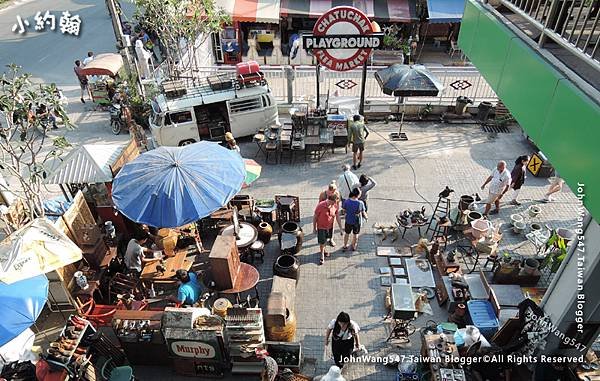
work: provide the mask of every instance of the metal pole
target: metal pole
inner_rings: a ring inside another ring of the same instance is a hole
[[[360,115],[364,115],[365,95],[366,84],[367,76],[367,68],[368,60],[365,60],[364,64],[363,65],[362,76],[361,89],[360,96],[359,113]]]
[[[316,108],[318,109],[320,106],[320,66],[317,62],[316,69]]]
[[[285,67],[285,72],[287,84],[287,100],[289,104],[293,104],[293,87],[294,73],[292,68],[288,66]]]

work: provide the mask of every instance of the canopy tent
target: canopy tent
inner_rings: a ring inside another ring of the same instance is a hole
[[[370,18],[378,21],[391,22],[410,22],[419,20],[416,14],[416,0],[281,0],[281,16],[301,16],[314,18],[318,18],[325,12],[333,7],[346,5],[355,7],[361,10]]]
[[[44,274],[80,260],[82,256],[82,250],[63,233],[58,230],[51,222],[44,218],[39,218],[13,233],[0,243],[0,281],[10,284],[38,275]]]
[[[252,22],[273,23],[278,24],[280,17],[280,0],[215,0],[215,6],[223,9],[231,17],[233,22]]]
[[[162,228],[173,228],[183,226],[207,216],[229,202],[241,189],[245,179],[246,172],[242,158],[236,151],[229,150],[214,142],[202,141],[201,142],[179,147],[161,147],[143,154],[123,167],[114,180],[112,198],[117,209],[132,221]]]
[[[120,156],[126,145],[122,144],[100,145],[94,145],[93,144],[80,146],[74,149],[68,154],[57,168],[44,180],[45,184],[89,184],[109,182],[113,181],[113,173],[111,167]]]
[[[428,21],[431,23],[450,23],[461,22],[465,6],[465,0],[427,0],[428,11],[429,17]]]
[[[90,76],[91,75],[106,75],[115,77],[123,65],[123,59],[121,55],[116,53],[105,53],[94,56],[94,59],[91,61],[82,69],[81,74]]]
[[[33,325],[41,312],[47,299],[48,291],[48,279],[42,275],[27,279],[11,284],[0,283],[0,317],[0,347],[9,342]]]

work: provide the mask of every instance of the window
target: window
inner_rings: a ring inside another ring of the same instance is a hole
[[[190,111],[184,111],[180,112],[176,112],[167,114],[165,120],[165,124],[167,125],[172,124],[176,124],[190,122],[193,120],[192,115]]]
[[[230,109],[231,113],[238,113],[245,112],[257,109],[263,108],[261,97],[254,98],[248,98],[240,100],[232,101],[230,103]]]

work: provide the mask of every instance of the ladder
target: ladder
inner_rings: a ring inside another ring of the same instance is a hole
[[[439,197],[438,201],[435,207],[428,225],[425,236],[428,237],[430,231],[435,233],[432,236],[432,240],[434,240],[434,236],[437,229],[438,222],[441,218],[445,217],[450,218],[450,199],[447,197]]]

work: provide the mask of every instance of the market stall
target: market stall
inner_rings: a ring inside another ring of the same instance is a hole
[[[44,181],[46,185],[55,184],[60,186],[67,199],[73,198],[78,190],[83,190],[85,198],[96,215],[104,222],[111,221],[118,233],[130,233],[131,227],[120,213],[116,213],[111,197],[112,189],[112,182],[114,178],[124,165],[139,156],[139,151],[134,139],[125,144],[84,144],[72,150],[50,174]]]
[[[119,72],[123,66],[123,59],[121,55],[116,53],[97,54],[91,62],[81,69],[81,74],[90,77],[89,87],[93,101],[98,104],[103,105],[109,105],[115,92],[116,86],[118,82],[118,76]]]

